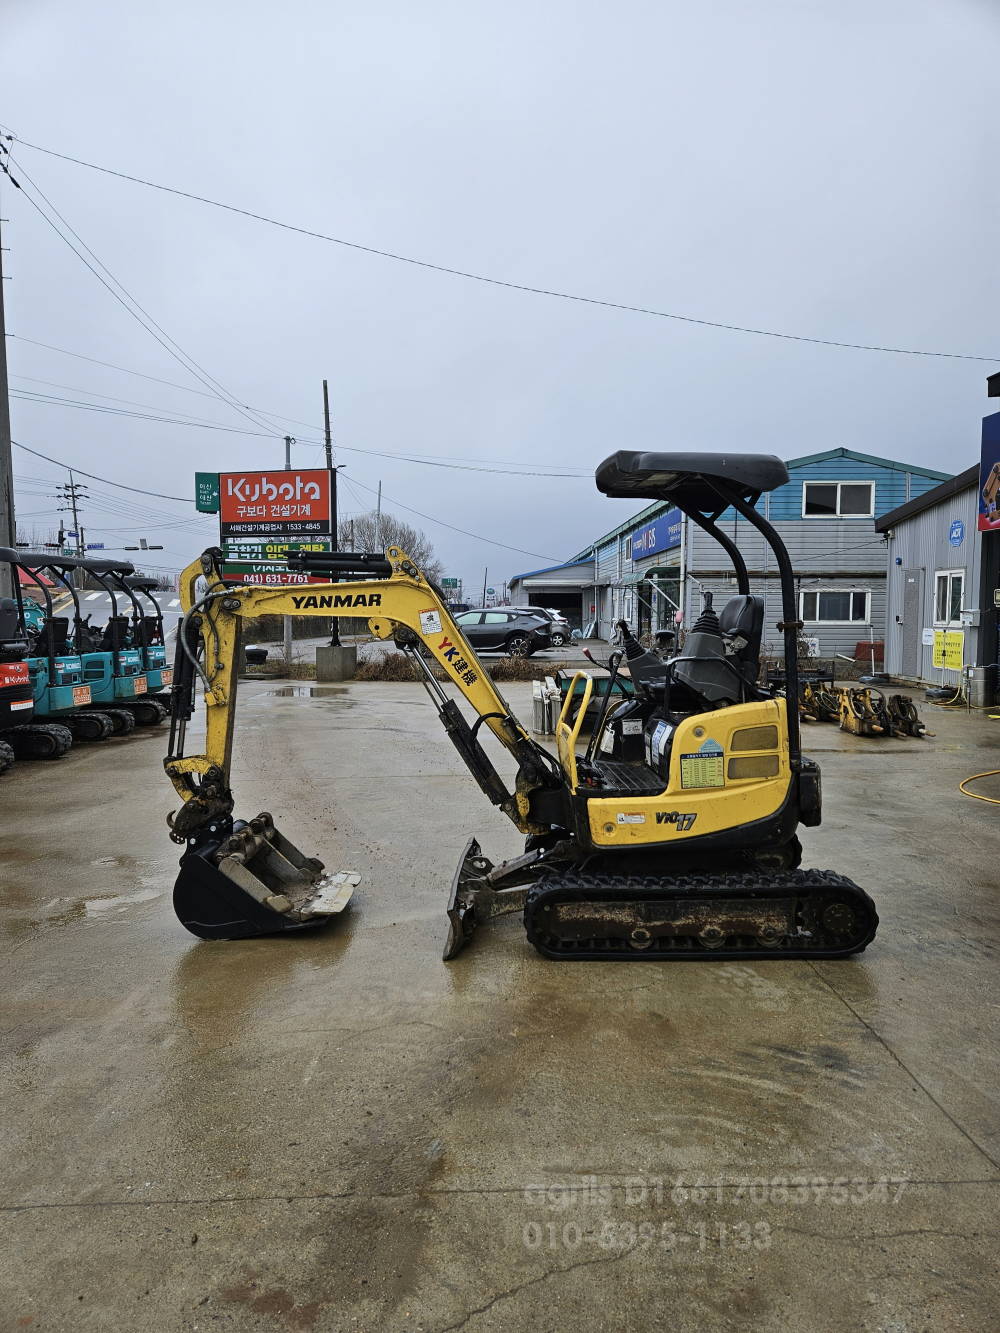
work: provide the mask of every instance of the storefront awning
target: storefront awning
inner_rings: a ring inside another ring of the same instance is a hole
[[[658,577],[667,577],[676,578],[680,575],[679,564],[667,565],[658,564],[647,568],[636,568],[631,572],[622,576],[620,580],[614,582],[621,586],[633,586],[646,580]]]

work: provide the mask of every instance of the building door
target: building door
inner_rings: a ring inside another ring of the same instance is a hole
[[[923,569],[908,569],[903,571],[903,581],[901,661],[901,675],[919,680],[921,673],[923,606]]]

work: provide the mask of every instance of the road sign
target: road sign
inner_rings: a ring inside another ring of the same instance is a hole
[[[462,586],[460,578],[441,578],[441,587],[444,589],[456,589]]]
[[[97,543],[86,543],[86,550],[105,550],[105,545],[102,541]]]
[[[65,531],[64,536],[68,537],[77,538],[79,534],[75,531]]]
[[[220,473],[220,526],[222,539],[242,537],[264,541],[284,537],[301,541],[320,536],[328,536],[332,533],[330,472],[323,470],[278,470],[264,472]]]
[[[195,472],[196,508],[199,512],[210,513],[218,513],[220,505],[220,474],[213,472]]]

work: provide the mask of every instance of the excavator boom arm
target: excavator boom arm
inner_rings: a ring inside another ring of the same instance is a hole
[[[548,825],[531,818],[531,792],[560,785],[549,758],[518,723],[436,591],[401,549],[393,547],[387,553],[388,575],[380,578],[274,587],[227,585],[221,581],[218,551],[210,550],[181,574],[181,600],[185,615],[178,633],[178,660],[170,750],[164,768],[185,805],[173,824],[181,836],[232,810],[230,775],[240,653],[240,621],[252,616],[285,615],[366,619],[372,633],[379,639],[402,638],[404,648],[413,648],[419,639],[479,716],[473,728],[421,658],[414,654],[448,733],[482,789],[524,832],[545,831]],[[190,757],[183,754],[184,721],[192,712],[196,671],[204,684],[207,712],[204,752]],[[510,794],[477,739],[479,725],[486,725],[518,761],[516,791]],[[349,555],[330,557],[340,571],[350,565]],[[202,577],[208,581],[208,590],[199,596],[195,588]]]

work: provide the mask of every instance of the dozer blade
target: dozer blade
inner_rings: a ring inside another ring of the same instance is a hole
[[[872,899],[852,881],[831,872],[797,870],[771,874],[749,872],[715,876],[694,874],[673,880],[580,873],[552,878],[528,892],[524,923],[531,944],[549,958],[614,961],[757,958],[843,958],[864,949],[874,936],[879,922]]]
[[[523,909],[528,891],[519,872],[537,860],[537,854],[519,857],[496,868],[482,853],[478,841],[473,837],[467,844],[453,880],[447,908],[448,932],[442,957],[445,962],[456,957],[470,941],[478,926],[497,916]],[[505,886],[505,880],[514,882]]]
[[[346,907],[361,876],[350,872],[325,873],[322,861],[304,855],[276,829],[271,816],[264,812],[248,823],[237,821],[227,830],[201,839],[192,838],[181,860],[173,897],[174,909],[183,926],[201,939],[237,939],[312,928],[326,923]]]

